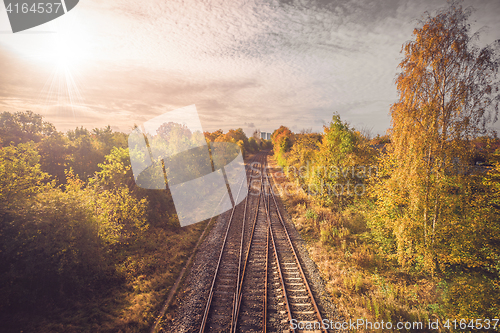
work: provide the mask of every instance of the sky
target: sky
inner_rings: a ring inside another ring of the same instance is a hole
[[[81,0],[75,8],[57,19],[26,31],[13,34],[4,6],[0,4],[0,112],[34,111],[63,131],[83,126],[89,129],[109,125],[116,131],[130,132],[133,127],[172,110],[195,104],[204,130],[243,128],[249,136],[256,129],[271,132],[283,124],[296,132],[306,129],[321,131],[335,113],[356,128],[374,135],[384,134],[390,125],[389,108],[398,98],[394,80],[402,57],[401,46],[412,38],[412,33],[426,11],[431,13],[447,4],[445,0],[412,1],[408,0],[342,0],[336,1],[314,0],[168,0],[133,1],[129,0]],[[484,28],[480,42],[483,46],[500,38],[500,0],[470,0],[463,3],[464,8],[471,5],[476,9],[470,19],[472,33]],[[499,121],[493,127],[500,129]]]

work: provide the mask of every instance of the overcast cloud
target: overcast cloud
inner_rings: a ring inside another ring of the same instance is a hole
[[[196,104],[204,129],[209,130],[243,127],[249,135],[256,129],[271,131],[283,124],[297,131],[308,127],[319,132],[335,111],[357,128],[383,134],[390,125],[389,106],[398,99],[394,82],[402,44],[411,39],[413,30],[424,13],[446,5],[446,1],[370,1],[356,0],[334,1],[311,0],[291,1],[250,1],[246,0],[208,1],[156,1],[140,2],[129,0],[110,1],[88,0],[82,2],[65,16],[24,33],[11,34],[4,6],[0,6],[0,111],[21,111],[29,109],[43,115],[61,131],[82,125],[89,128],[110,125],[128,132],[135,123],[141,123],[162,113],[191,104]],[[490,43],[500,37],[500,1],[465,1],[464,6],[472,5],[478,10],[473,14],[472,31],[489,25],[481,43]],[[31,33],[34,31],[52,31],[56,33]]]

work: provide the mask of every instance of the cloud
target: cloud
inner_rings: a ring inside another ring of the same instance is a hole
[[[322,122],[330,120],[334,111],[344,119],[358,125],[369,124],[376,132],[383,133],[389,125],[388,108],[397,98],[394,79],[401,56],[401,45],[412,37],[412,32],[425,10],[432,11],[447,4],[445,0],[435,1],[294,0],[272,1],[225,0],[215,3],[190,0],[152,1],[145,3],[129,0],[106,1],[87,0],[60,21],[60,26],[74,33],[86,62],[74,71],[75,83],[82,98],[76,106],[89,110],[86,116],[82,111],[81,120],[93,127],[109,124],[126,128],[182,106],[196,104],[204,127],[211,130],[244,127],[271,130],[281,125],[322,131]],[[0,105],[7,110],[30,109],[45,113],[47,118],[63,127],[68,120],[66,116],[47,110],[47,106],[66,105],[64,93],[49,98],[43,87],[51,81],[52,69],[32,59],[44,50],[34,44],[40,36],[0,36]],[[497,17],[500,12],[498,2],[469,0],[464,5],[472,4],[479,8],[474,18],[491,26],[490,39],[500,30]]]

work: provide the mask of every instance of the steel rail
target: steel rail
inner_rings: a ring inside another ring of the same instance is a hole
[[[266,239],[266,251],[265,274],[265,279],[264,277],[265,286],[263,310],[263,321],[262,325],[263,329],[263,333],[267,333],[267,309],[268,287],[268,278],[269,264],[269,260],[270,226],[270,221],[271,220],[267,219],[268,224],[267,228]],[[261,185],[263,185],[263,178],[261,175]],[[265,163],[267,164],[267,156],[265,159]],[[264,199],[265,201],[265,196]]]
[[[220,265],[230,228],[232,224],[234,213],[237,205],[235,204],[231,212],[230,219],[228,224],[223,242],[219,256],[216,268],[212,282],[203,317],[199,332],[204,333],[210,309],[213,296],[215,283],[217,278]],[[236,202],[239,197],[241,190],[243,186],[243,181],[242,181],[237,194],[235,201]],[[247,178],[251,177],[249,173]]]
[[[278,271],[278,275],[279,275],[283,292],[284,302],[287,311],[287,315],[290,323],[292,319],[293,319],[289,302],[286,290],[285,282],[283,276],[279,259],[276,245],[271,225],[270,206],[268,202],[265,206],[266,214],[268,222],[268,231],[271,237],[271,243],[274,250],[274,254]],[[291,327],[292,333],[297,331]],[[269,197],[266,199],[269,201]],[[266,175],[267,178],[267,172]],[[266,195],[269,196],[269,194]]]
[[[312,292],[308,283],[294,247],[289,234],[279,209],[272,186],[270,186],[270,191],[279,219],[284,230],[289,244],[292,250],[294,258],[295,259],[302,278],[307,290],[318,319],[321,324],[322,322],[322,317],[315,300]],[[326,329],[322,328],[323,332],[327,333]],[[267,179],[269,183],[269,177],[266,172]],[[271,232],[272,234],[272,229]]]
[[[235,310],[234,324],[232,332],[236,332],[239,313],[241,305],[242,295],[242,288],[245,276],[248,261],[251,247],[259,213],[259,211],[262,189],[262,180],[263,178],[261,169],[261,185],[259,190],[259,194],[257,202],[257,205],[255,209],[255,214],[253,222],[252,229],[250,236],[250,240],[249,240],[245,258],[242,272],[241,279],[240,287],[237,294],[237,306]]]
[[[269,219],[268,221],[268,225],[266,237],[266,254],[265,273],[264,284],[265,286],[263,310],[263,333],[267,333],[267,309],[268,287],[268,279],[269,257],[269,250],[270,234],[269,230],[270,228]]]
[[[235,293],[233,297],[233,309],[231,325],[231,332],[236,329],[235,316],[237,316],[238,298],[238,293],[240,286],[240,279],[243,250],[244,235],[246,218],[247,209],[250,189],[249,185],[247,195],[245,199],[245,205],[243,215],[241,235],[240,248],[238,260],[238,269]]]
[[[239,244],[238,269],[235,292],[232,293],[232,302],[230,332],[236,333],[238,329],[238,323],[242,304],[244,284],[251,268],[249,268],[250,252],[256,241],[256,229],[263,231],[262,226],[257,227],[261,207],[265,212],[265,222],[259,219],[259,223],[267,222],[264,287],[262,318],[262,332],[267,332],[268,308],[268,278],[272,253],[276,261],[278,275],[280,280],[287,314],[289,322],[293,319],[292,304],[289,299],[290,290],[287,290],[287,284],[280,260],[280,254],[283,260],[284,253],[293,258],[301,277],[303,284],[306,288],[311,305],[314,309],[316,318],[322,323],[322,317],[294,246],[279,207],[273,187],[274,176],[267,173],[267,159],[264,154],[260,169],[260,189],[255,210],[251,231],[246,224],[251,213],[250,209],[253,201],[249,201],[249,195],[251,188],[249,184],[243,212],[243,218],[240,241],[236,240],[238,236],[232,233],[232,237],[228,237],[232,227],[235,213],[236,205],[232,209],[216,266],[199,333],[205,332],[207,323],[211,313],[212,300],[214,296],[216,283],[221,265],[223,254],[229,249],[228,244]],[[247,164],[247,180],[250,180],[255,170],[250,170]],[[243,180],[236,195],[235,203],[239,197],[243,186]],[[263,155],[256,155],[250,165]],[[244,252],[245,237],[249,238],[246,248]],[[282,237],[280,225],[283,229],[286,240]],[[290,327],[290,332],[297,332],[297,330]],[[327,329],[321,328],[322,332],[327,333]],[[279,222],[275,220],[277,214]],[[275,234],[280,236],[275,239]],[[239,232],[239,228],[233,231]]]

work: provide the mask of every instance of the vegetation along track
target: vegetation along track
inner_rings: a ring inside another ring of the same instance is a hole
[[[322,317],[280,211],[266,168],[266,154],[256,156],[259,167],[251,166],[248,171],[248,190],[246,199],[232,210],[227,226],[198,332],[276,332],[299,331],[291,329],[290,322],[293,318],[299,322],[322,322]],[[244,195],[245,189],[240,189],[236,196]],[[318,332],[327,332],[318,328]]]

